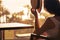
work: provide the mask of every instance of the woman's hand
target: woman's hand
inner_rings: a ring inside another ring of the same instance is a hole
[[[36,17],[37,15],[36,9],[31,9],[32,14]]]

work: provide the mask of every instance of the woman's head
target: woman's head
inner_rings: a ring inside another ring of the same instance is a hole
[[[59,0],[44,0],[44,5],[48,12],[52,13],[50,14],[56,14],[54,15],[60,16],[60,5]]]

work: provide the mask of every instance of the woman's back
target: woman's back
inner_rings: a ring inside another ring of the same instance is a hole
[[[52,20],[50,21],[49,22],[53,21],[51,22],[54,22],[49,24],[53,24],[54,23],[55,24],[52,29],[48,29],[46,32],[48,33],[48,38],[51,40],[60,40],[59,36],[60,38],[59,34],[60,36],[60,22],[57,18],[59,17],[52,17],[48,19]],[[48,24],[47,23],[47,25],[48,25]]]

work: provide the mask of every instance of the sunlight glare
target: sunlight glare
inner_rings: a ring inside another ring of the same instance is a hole
[[[30,5],[30,0],[25,0],[27,1],[23,0],[2,0],[2,3],[3,7],[7,8],[10,12],[11,13],[18,12],[22,10],[23,8],[23,6],[28,5]]]

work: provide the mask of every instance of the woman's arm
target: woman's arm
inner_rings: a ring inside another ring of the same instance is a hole
[[[38,32],[39,26],[38,16],[38,12],[37,14],[36,9],[31,9],[31,11],[35,17],[35,28],[34,32],[35,34],[37,30]]]

